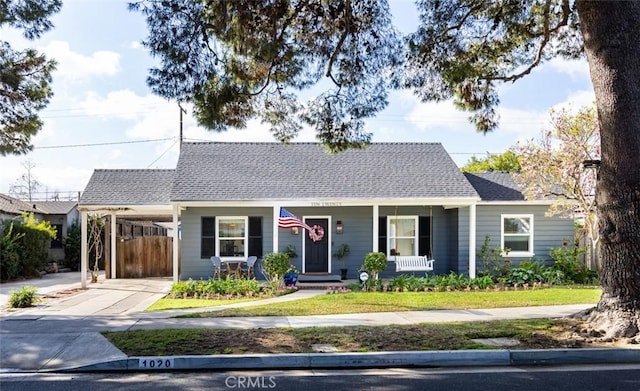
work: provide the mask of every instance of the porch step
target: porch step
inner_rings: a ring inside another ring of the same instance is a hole
[[[300,274],[298,277],[298,282],[304,283],[311,282],[340,282],[341,280],[339,275],[331,274]]]

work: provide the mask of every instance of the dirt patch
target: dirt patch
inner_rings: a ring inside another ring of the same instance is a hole
[[[564,319],[560,320],[526,320],[441,324],[400,325],[377,327],[343,327],[260,329],[240,330],[200,329],[141,330],[121,332],[105,333],[106,337],[119,348],[129,355],[183,355],[304,353],[315,352],[314,345],[331,345],[341,352],[448,350],[473,349],[502,349],[473,341],[479,338],[511,338],[520,342],[508,349],[536,349],[606,347],[620,346],[622,341],[606,343],[581,337],[574,331],[580,327],[577,321]]]
[[[80,288],[72,288],[70,289],[63,290],[52,292],[47,293],[40,296],[44,299],[54,299],[63,298],[75,295],[82,292],[86,291],[86,289]]]

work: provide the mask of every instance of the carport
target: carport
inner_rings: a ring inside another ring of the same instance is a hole
[[[172,273],[173,281],[178,281],[179,275],[179,228],[180,212],[178,206],[170,204],[170,196],[175,170],[169,169],[151,169],[137,170],[133,169],[111,170],[100,170],[95,170],[81,197],[78,207],[80,213],[82,237],[81,242],[81,287],[86,288],[87,273],[89,269],[88,260],[88,236],[87,232],[89,215],[96,214],[110,217],[110,234],[104,245],[109,246],[110,259],[104,261],[109,263],[112,279],[117,276],[116,249],[117,245],[116,224],[118,217],[134,220],[144,220],[160,222],[170,222],[173,240],[172,247]]]

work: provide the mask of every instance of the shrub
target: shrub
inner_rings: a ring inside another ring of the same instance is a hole
[[[65,256],[64,265],[74,270],[79,270],[81,259],[81,229],[77,222],[72,225],[68,227],[67,233],[67,237],[65,238],[64,249]]]
[[[563,282],[574,283],[590,283],[594,281],[597,276],[596,272],[587,269],[583,263],[578,259],[585,254],[585,247],[569,246],[569,245],[550,249],[549,254],[554,261],[552,268],[562,273],[561,277]]]
[[[0,280],[8,280],[18,277],[18,273],[20,268],[20,259],[18,251],[18,241],[24,234],[14,234],[13,222],[7,220],[0,228]]]
[[[264,256],[263,261],[264,269],[268,274],[270,278],[277,279],[282,278],[290,266],[290,256],[286,253],[269,253]]]
[[[47,220],[39,222],[34,218],[33,212],[29,214],[22,214],[23,222],[15,225],[16,234],[23,234],[17,242],[18,246],[18,252],[20,259],[20,266],[18,271],[18,275],[26,277],[30,277],[36,275],[45,268],[47,260],[50,240],[56,237],[56,231]]]
[[[30,286],[24,286],[19,290],[15,290],[10,293],[9,303],[10,307],[15,308],[22,308],[31,307],[36,300],[37,296],[37,288]]]
[[[503,255],[504,253],[508,254],[511,249],[503,249],[498,246],[490,249],[490,238],[487,234],[478,256],[482,260],[483,268],[479,273],[481,276],[488,275],[496,277],[504,277],[508,272],[512,262],[508,259],[504,259]]]
[[[373,280],[378,280],[378,273],[384,271],[387,266],[387,259],[385,254],[380,252],[370,252],[365,256],[364,265],[366,271],[370,273]]]
[[[194,297],[196,294],[201,297],[208,295],[212,296],[217,295],[236,295],[241,296],[258,293],[261,289],[259,284],[255,279],[249,280],[232,278],[228,277],[225,279],[215,279],[211,278],[207,280],[194,280],[190,279],[186,281],[181,281],[173,283],[169,296],[176,298],[189,297]]]

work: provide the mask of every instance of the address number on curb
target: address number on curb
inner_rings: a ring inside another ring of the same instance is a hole
[[[174,359],[165,357],[146,357],[144,358],[139,358],[139,366],[138,364],[139,369],[161,369],[174,368]]]

